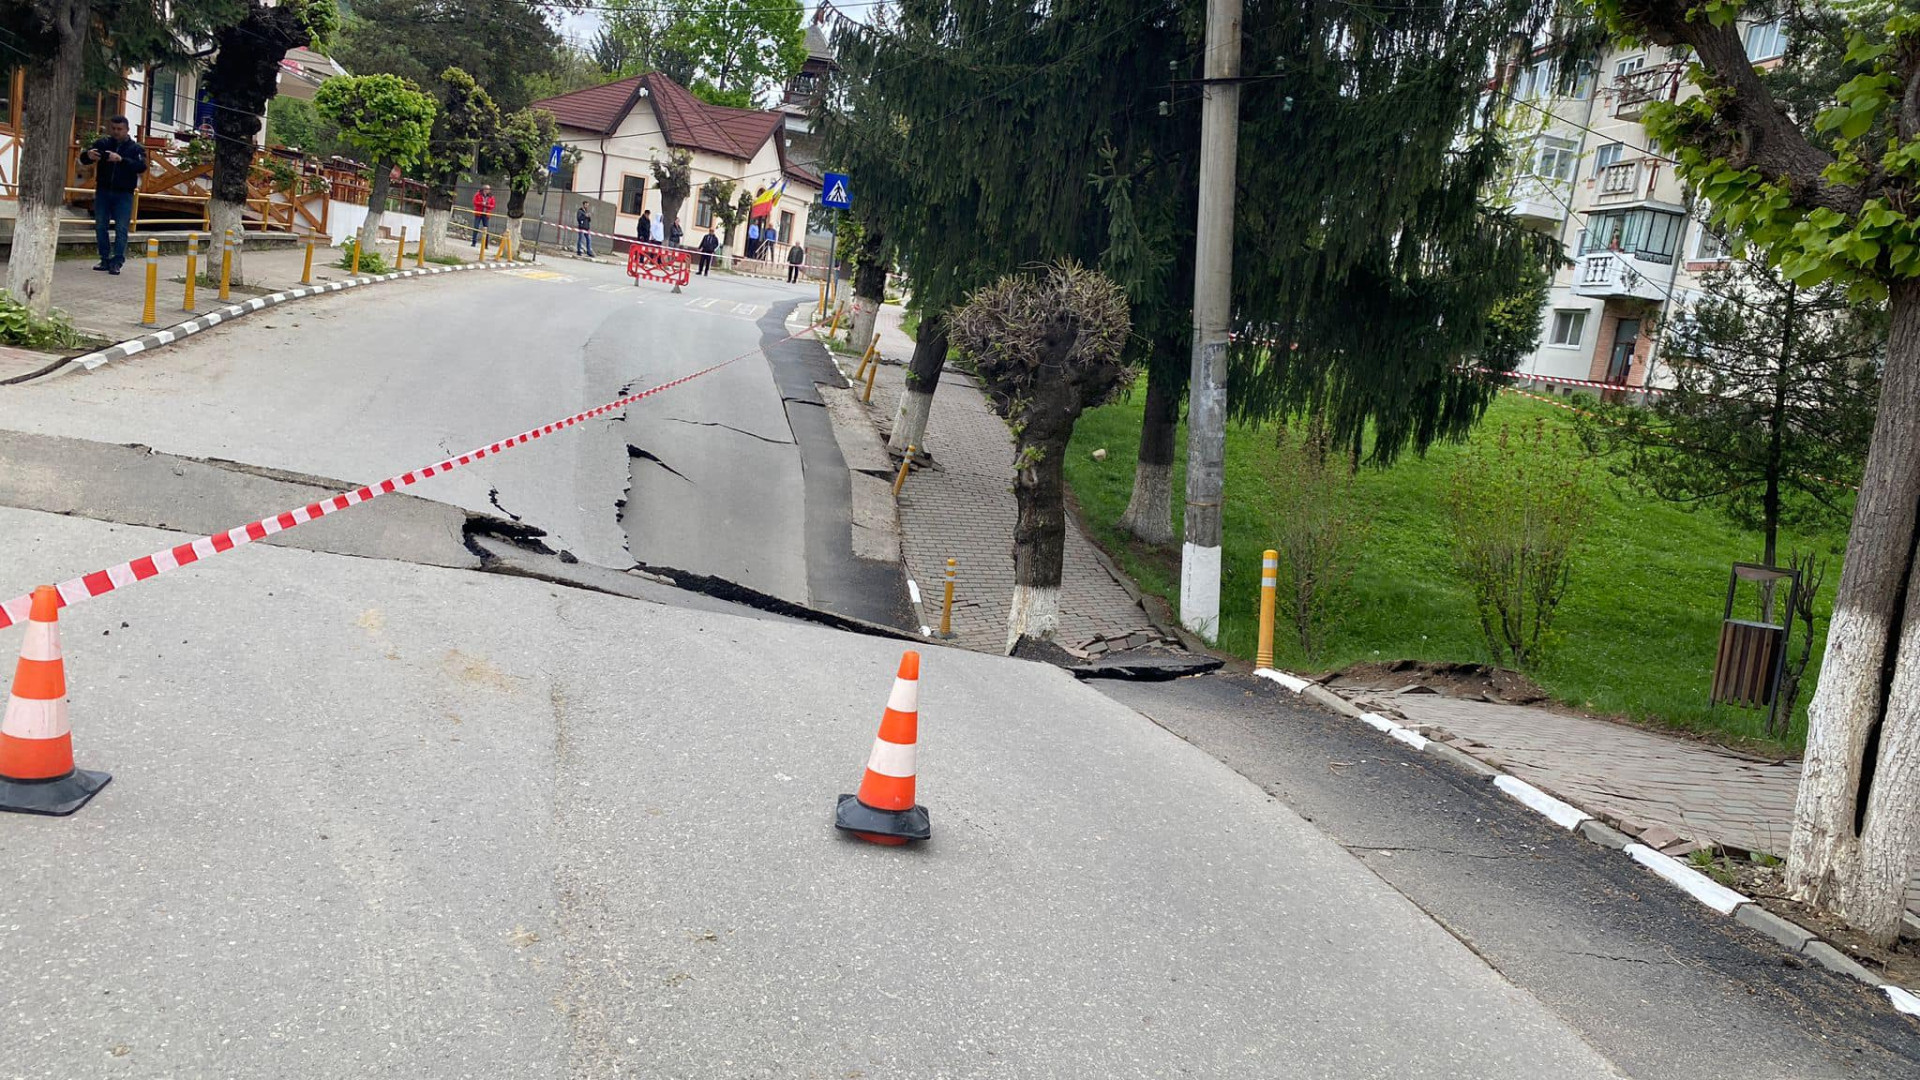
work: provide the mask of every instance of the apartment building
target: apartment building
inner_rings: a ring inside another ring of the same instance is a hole
[[[1507,194],[1512,211],[1523,223],[1558,237],[1571,264],[1555,274],[1537,348],[1518,365],[1517,373],[1545,380],[1581,380],[1631,387],[1669,385],[1659,358],[1659,326],[1684,311],[1699,294],[1702,274],[1728,266],[1726,241],[1705,220],[1706,210],[1674,173],[1674,162],[1650,141],[1642,122],[1649,105],[1697,95],[1684,76],[1687,60],[1682,49],[1615,47],[1565,81],[1558,78],[1551,59],[1520,69],[1507,92],[1506,110],[1511,126],[1530,141]],[[1757,65],[1778,64],[1786,49],[1786,36],[1778,21],[1744,26],[1748,53]]]

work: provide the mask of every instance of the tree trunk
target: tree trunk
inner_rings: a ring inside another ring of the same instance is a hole
[[[377,160],[373,166],[373,173],[368,201],[368,211],[357,238],[358,247],[363,253],[373,251],[378,238],[378,232],[390,192],[391,163]]]
[[[943,370],[948,348],[948,337],[944,317],[924,318],[906,377],[906,386],[899,403],[888,445],[889,452],[903,455],[909,446],[924,448],[925,433],[934,393]]]
[[[1856,505],[1819,682],[1809,708],[1809,731],[1786,878],[1796,900],[1829,908],[1877,942],[1891,943],[1897,935],[1906,882],[1920,851],[1920,695],[1920,583],[1915,582],[1916,518],[1920,516],[1920,281],[1893,287],[1888,352],[1873,438]]]
[[[1148,384],[1134,482],[1129,504],[1118,523],[1119,527],[1138,539],[1151,544],[1170,544],[1174,537],[1171,514],[1172,467],[1179,412],[1179,372],[1171,371],[1166,365],[1152,364],[1149,368]]]
[[[1021,424],[1013,485],[1018,511],[1014,535],[1015,588],[1009,612],[1007,651],[1011,654],[1022,638],[1050,642],[1058,628],[1060,593],[1063,572],[1065,525],[1063,465],[1071,435],[1082,404],[1079,383],[1064,375],[1034,385],[1031,396],[1018,416]]]
[[[216,33],[217,53],[206,79],[208,97],[215,107],[213,121],[216,136],[210,209],[215,237],[231,227],[238,237],[242,228],[257,134],[261,131],[267,104],[277,92],[280,64],[289,50],[310,40],[293,8],[250,6],[245,19]],[[245,281],[240,250],[236,250],[232,263],[232,281]]]
[[[849,345],[857,353],[864,353],[871,339],[879,308],[885,300],[886,265],[883,257],[884,239],[872,222],[866,222],[855,266],[854,281],[855,310]]]
[[[53,271],[58,239],[58,219],[63,214],[76,98],[83,68],[86,31],[91,19],[90,0],[71,0],[53,5],[50,21],[58,46],[50,62],[26,66],[26,83],[29,88],[24,105],[24,146],[20,152],[18,202],[6,282],[7,293],[39,316],[51,311]]]
[[[423,232],[426,243],[426,258],[446,258],[450,250],[448,231],[452,218],[453,185],[443,185],[437,178],[429,184],[423,204]]]

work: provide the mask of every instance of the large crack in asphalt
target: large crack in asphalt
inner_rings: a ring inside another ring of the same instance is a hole
[[[787,446],[795,445],[792,440],[781,440],[768,437],[730,425],[718,422],[708,421],[698,421],[675,417],[665,417],[670,421],[689,425],[722,428],[769,444]]]
[[[628,458],[650,461],[675,476],[692,485],[692,480],[669,465],[653,453],[633,444],[627,444]]]

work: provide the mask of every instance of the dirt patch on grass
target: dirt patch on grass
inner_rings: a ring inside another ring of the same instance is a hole
[[[1543,705],[1552,703],[1551,696],[1521,673],[1484,664],[1400,660],[1384,663],[1376,662],[1358,663],[1318,679],[1331,689],[1395,692],[1429,692],[1463,700],[1480,700],[1509,705]]]

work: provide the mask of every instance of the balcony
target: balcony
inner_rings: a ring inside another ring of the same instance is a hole
[[[1609,91],[1614,97],[1612,116],[1617,119],[1637,121],[1642,118],[1648,105],[1655,102],[1672,100],[1676,97],[1684,64],[1672,63],[1656,67],[1644,68],[1618,77]]]
[[[1560,182],[1545,177],[1525,177],[1515,182],[1511,190],[1511,210],[1515,218],[1528,227],[1553,229],[1568,216],[1568,199]]]
[[[1602,251],[1582,255],[1577,258],[1571,290],[1574,295],[1590,298],[1660,300],[1666,297],[1665,279],[1671,272],[1670,266],[1664,263],[1648,261],[1619,251]]]
[[[1643,176],[1651,175],[1646,162],[1641,160],[1619,162],[1602,168],[1597,179],[1594,199],[1595,203],[1611,203],[1632,201],[1643,197]]]

